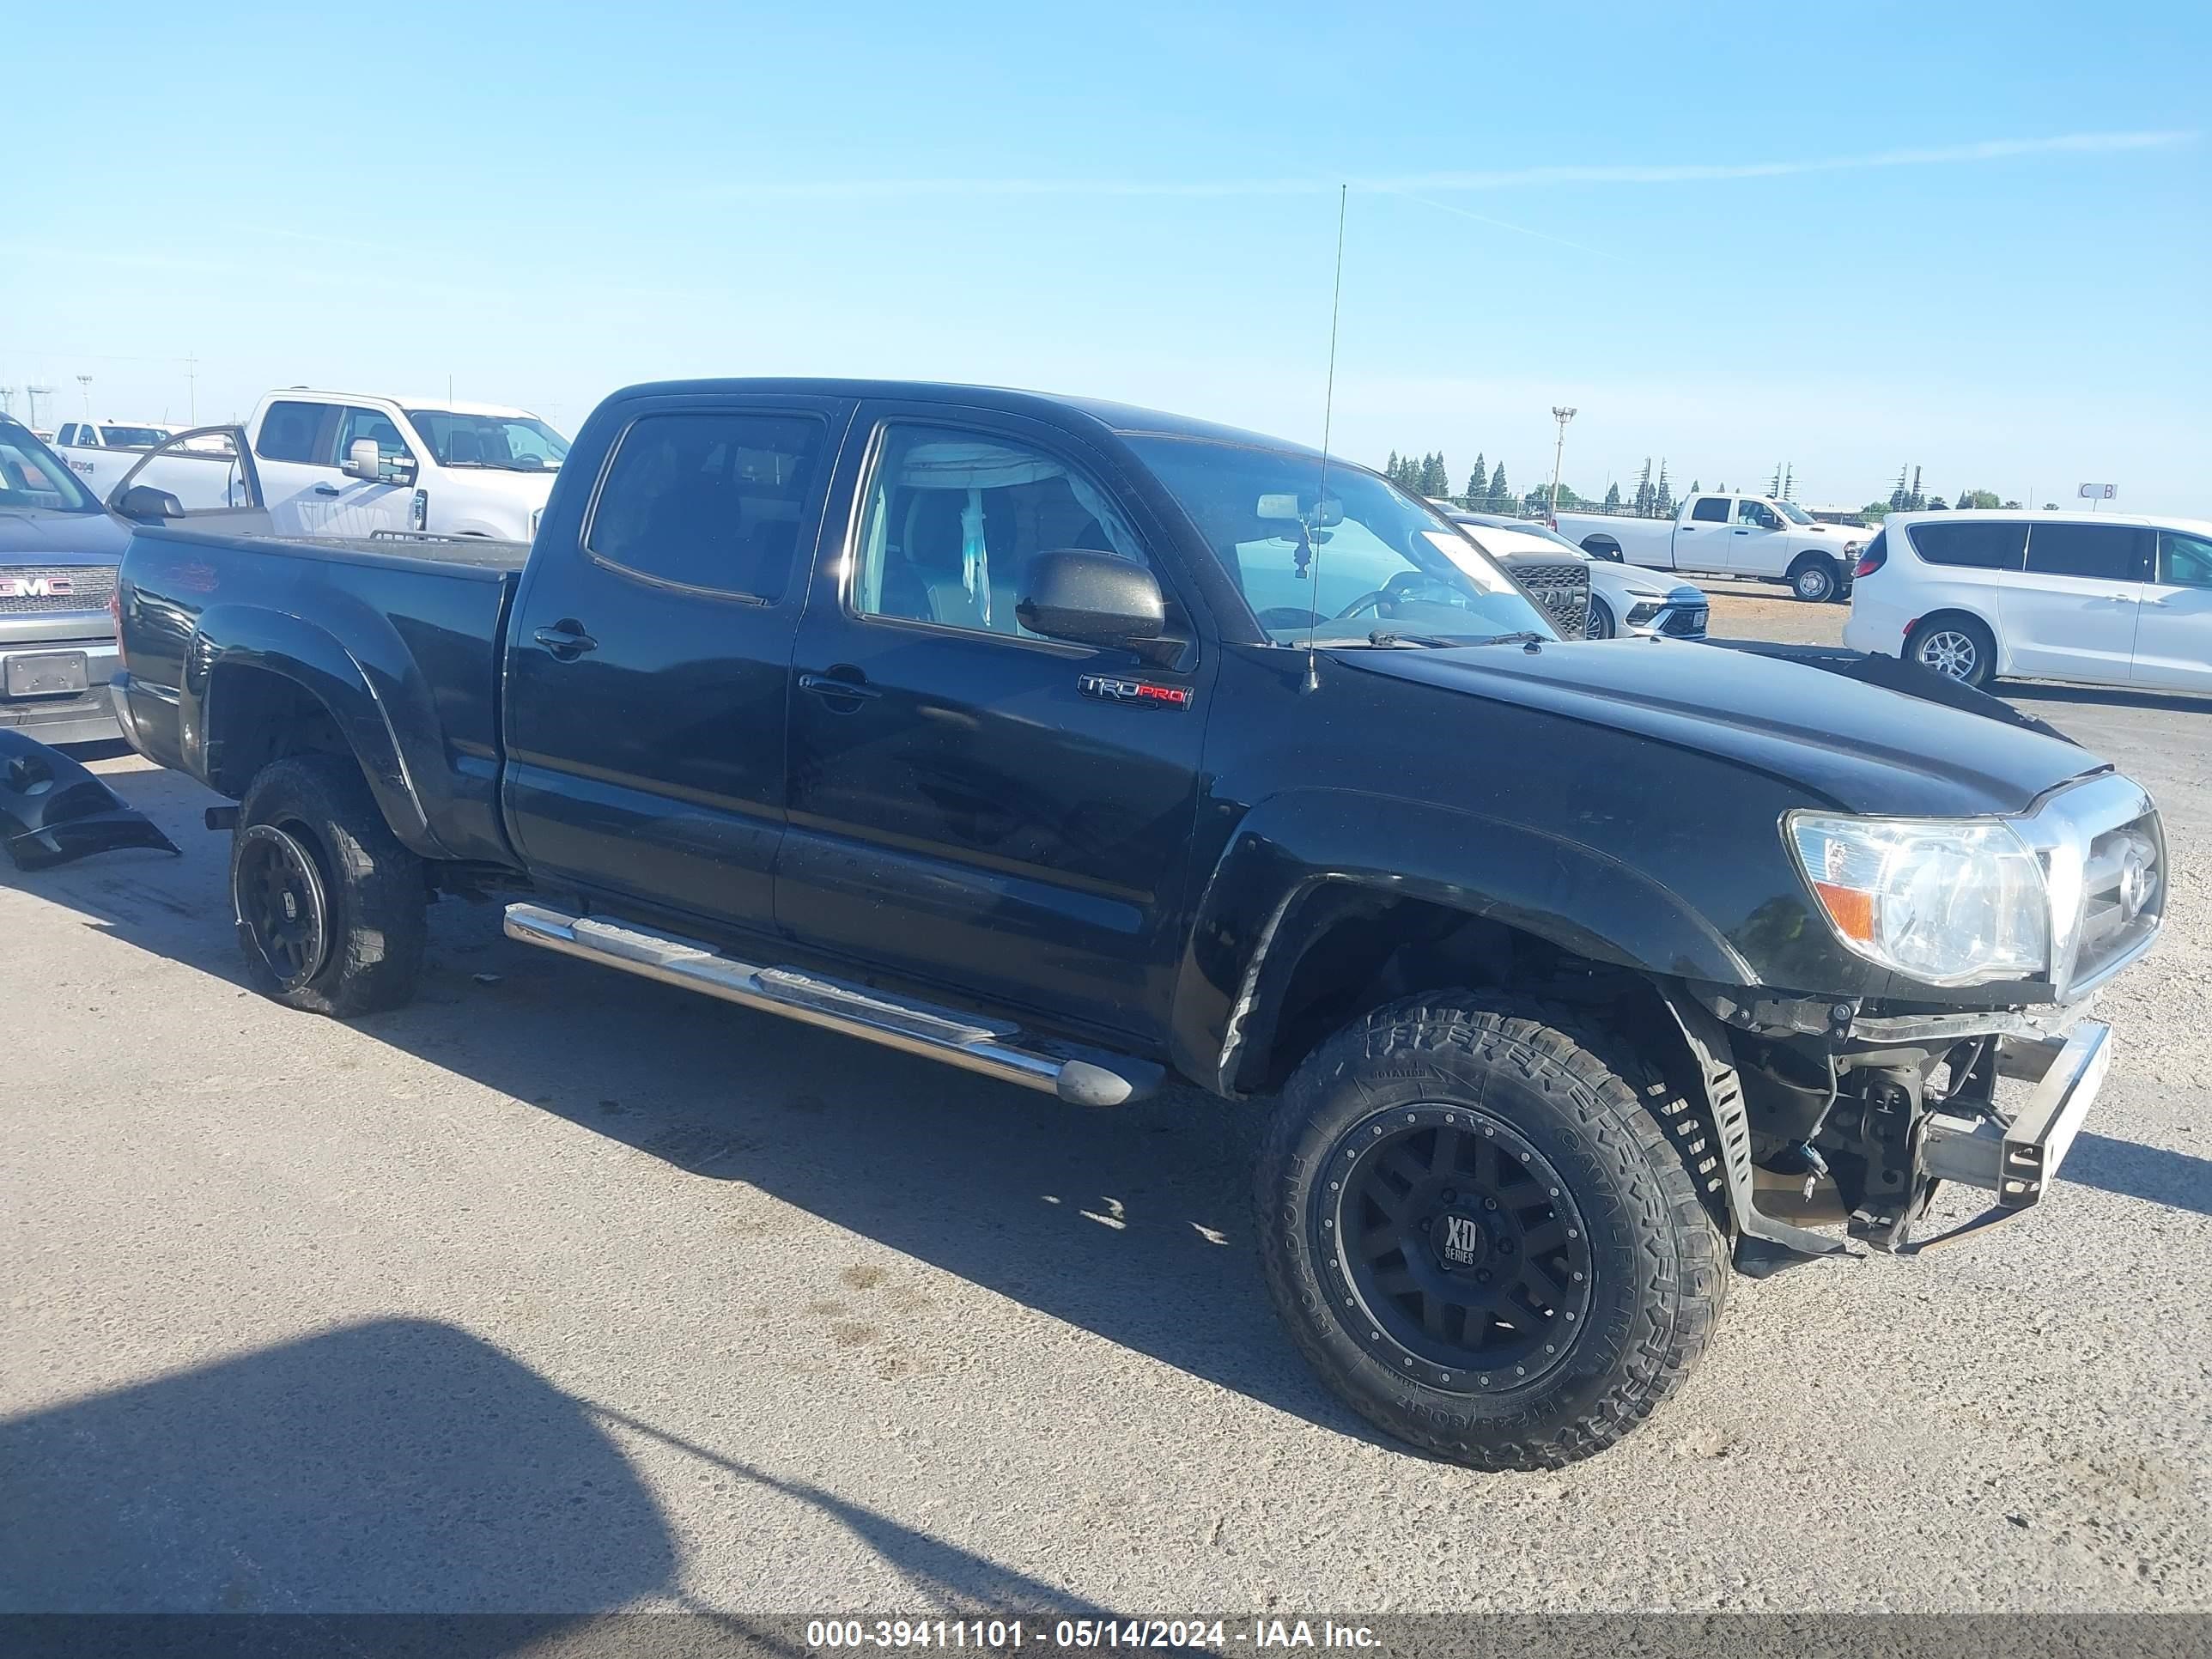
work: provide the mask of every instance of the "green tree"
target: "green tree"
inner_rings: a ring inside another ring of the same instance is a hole
[[[1484,454],[1479,453],[1466,487],[1466,499],[1471,506],[1480,501],[1486,501],[1490,490]]]
[[[1640,474],[1632,500],[1632,510],[1638,516],[1650,516],[1654,496],[1651,477],[1651,460],[1648,456]]]
[[[1429,496],[1442,497],[1449,495],[1450,488],[1447,465],[1441,452],[1436,452],[1429,457],[1424,466],[1423,494]]]
[[[1399,454],[1394,448],[1389,453],[1383,472],[1384,478],[1394,483],[1399,483],[1401,465]]]
[[[1888,513],[1893,510],[1887,501],[1869,502],[1861,509],[1860,516],[1869,524],[1880,524]]]
[[[1944,498],[1939,495],[1927,498],[1924,510],[1934,511],[1946,511],[1950,510]]]
[[[1693,495],[1702,492],[1701,483],[1694,478],[1689,489],[1689,493]]]
[[[1490,511],[1503,513],[1513,511],[1514,497],[1505,477],[1505,470],[1501,461],[1493,471],[1486,500]]]
[[[1674,516],[1677,509],[1675,501],[1668,482],[1666,463],[1662,458],[1659,481],[1655,490],[1653,507],[1654,517],[1667,518]]]
[[[1603,504],[1609,508],[1617,508],[1621,503],[1619,484],[1615,483],[1609,483]]]
[[[1994,509],[2002,506],[2017,508],[2018,502],[2003,502],[1996,492],[1980,489],[1960,492],[1955,499],[1955,506],[1960,509]]]

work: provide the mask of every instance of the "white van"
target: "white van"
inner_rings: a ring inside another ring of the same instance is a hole
[[[2003,675],[2170,690],[2212,690],[2212,520],[2056,512],[1968,511],[1891,514],[1859,559],[1844,643],[1855,651],[1903,657],[1978,688]]]
[[[529,541],[568,447],[567,438],[525,410],[501,405],[320,392],[294,386],[268,393],[257,406],[246,426],[273,528],[278,535],[362,537],[398,531]]]

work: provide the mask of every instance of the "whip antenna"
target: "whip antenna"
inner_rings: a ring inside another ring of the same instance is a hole
[[[1310,612],[1306,690],[1318,689],[1317,665],[1315,641],[1318,621],[1318,578],[1322,543],[1313,539],[1313,530],[1325,529],[1326,484],[1333,415],[1334,372],[1337,345],[1348,185],[1340,186],[1340,212],[1332,305],[1319,486],[1314,515],[1315,526],[1304,532],[1310,545]]]

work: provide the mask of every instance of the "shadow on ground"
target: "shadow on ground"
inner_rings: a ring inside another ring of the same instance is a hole
[[[333,1613],[403,1610],[586,1612],[671,1589],[677,1550],[659,1512],[605,1431],[576,1402],[483,1341],[441,1324],[400,1319],[342,1329],[0,1423],[0,1612]]]
[[[2087,1132],[2080,1133],[2061,1169],[2060,1179],[2113,1194],[2205,1215],[2212,1215],[2212,1160]]]
[[[500,934],[498,907],[447,901],[433,908],[429,965],[416,1003],[353,1028],[453,1073],[581,1124],[706,1180],[741,1181],[846,1229],[1119,1344],[1338,1432],[1376,1437],[1313,1380],[1279,1329],[1261,1282],[1250,1226],[1250,1176],[1262,1114],[1182,1088],[1128,1109],[1095,1113],[927,1061],[516,944]],[[206,833],[198,818],[213,797],[179,774],[132,769],[105,775],[121,795],[167,829],[185,854],[181,861],[133,851],[28,877],[0,868],[0,884],[23,887],[147,951],[243,987],[225,894],[228,836]]]
[[[907,1581],[914,1613],[946,1618],[1051,1610],[1101,1618],[1107,1611],[836,1495],[765,1472],[558,1389],[528,1368],[465,1332],[433,1322],[398,1319],[349,1327],[0,1423],[0,1615],[151,1613],[250,1615],[508,1614],[520,1617],[301,1632],[301,1650],[364,1651],[361,1644],[471,1659],[532,1649],[586,1615],[640,1604],[691,1616],[692,1633],[753,1635],[743,1618],[697,1606],[682,1589],[678,1543],[616,1438],[671,1451],[713,1472],[732,1505],[750,1507],[764,1492],[805,1505],[837,1522]],[[57,1626],[80,1650],[97,1629]],[[183,1632],[149,1629],[154,1651]],[[260,1633],[291,1632],[281,1617]]]

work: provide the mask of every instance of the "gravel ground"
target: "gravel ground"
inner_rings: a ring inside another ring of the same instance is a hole
[[[1481,1477],[1381,1444],[1308,1378],[1264,1305],[1246,1212],[1255,1115],[1188,1093],[1100,1115],[507,943],[492,908],[441,905],[420,1003],[351,1026],[287,1012],[241,990],[223,896],[225,840],[198,827],[204,792],[125,756],[99,768],[185,848],[181,860],[130,852],[31,877],[0,866],[0,995],[16,1030],[0,1096],[0,1281],[8,1310],[0,1395],[0,1608],[554,1609],[678,1606],[744,1613],[929,1612],[1020,1601],[1068,1610],[2212,1609],[2212,1130],[2209,706],[2191,701],[2038,689],[2019,700],[2138,773],[2163,801],[2179,877],[2162,952],[2106,994],[2122,1045],[2110,1084],[2049,1207],[1976,1245],[1919,1260],[1822,1264],[1736,1286],[1718,1344],[1678,1401],[1612,1454],[1553,1475]],[[1721,586],[1715,629],[1839,628],[1843,614]]]

